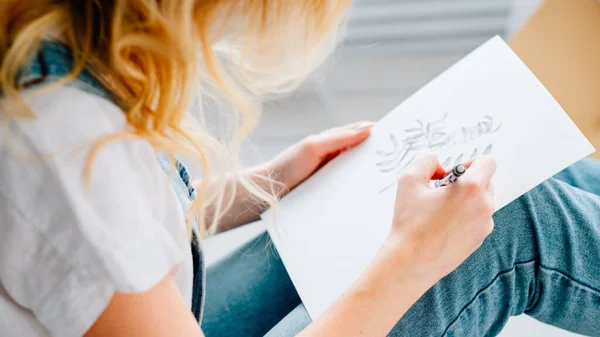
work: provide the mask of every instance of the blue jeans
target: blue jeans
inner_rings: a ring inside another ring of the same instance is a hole
[[[511,316],[525,313],[543,322],[585,335],[600,336],[600,162],[588,159],[581,161],[540,185],[499,211],[494,215],[495,229],[480,248],[453,272],[441,280],[421,297],[399,321],[388,336],[493,336],[498,334]],[[277,257],[267,234],[263,233],[237,251],[210,267],[207,272],[206,303],[202,327],[207,337],[246,336],[290,337],[295,335],[311,322],[281,262]]]

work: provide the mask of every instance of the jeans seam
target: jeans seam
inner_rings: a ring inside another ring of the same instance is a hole
[[[477,298],[493,285],[500,277],[509,273],[513,271],[516,267],[534,262],[536,262],[536,259],[520,262],[515,263],[512,268],[503,271],[497,274],[491,282],[487,285],[478,291],[470,301],[461,309],[457,315],[447,327],[442,334],[442,337],[446,335],[448,331],[456,322],[465,310],[475,302]],[[600,295],[600,290],[584,282],[574,278],[567,274],[557,269],[540,264],[539,266],[540,270],[557,274],[562,277],[566,278],[570,281],[574,283],[583,290]]]
[[[504,270],[500,272],[495,276],[493,280],[484,287],[479,290],[467,304],[463,306],[463,307],[456,316],[447,327],[444,331],[441,336],[445,336],[450,328],[455,324],[464,311],[476,301],[478,297],[482,294],[493,285],[502,276],[512,272],[519,266],[537,262],[536,258],[530,260],[519,262],[514,263],[510,269]]]
[[[545,271],[555,273],[561,276],[566,278],[576,284],[581,288],[586,291],[594,293],[600,295],[600,289],[598,289],[591,285],[585,282],[579,280],[557,269],[545,266],[541,263],[540,268],[540,269],[544,269]]]
[[[527,211],[528,220],[527,222],[530,227],[533,234],[534,243],[535,257],[539,259],[538,263],[541,263],[541,258],[538,258],[541,256],[540,247],[540,239],[537,224],[541,223],[538,217],[539,213],[537,209],[537,203],[535,203],[531,194],[533,193],[527,193],[519,199],[524,204],[522,205]],[[529,294],[529,296],[525,310],[532,308],[537,303],[539,291],[537,280],[537,275],[536,275],[532,294]],[[543,184],[547,184],[547,181],[542,183]],[[547,188],[552,189],[551,186]],[[553,177],[548,180],[554,179]]]

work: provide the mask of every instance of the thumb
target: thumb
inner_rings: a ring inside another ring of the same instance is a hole
[[[418,179],[418,182],[428,184],[430,180],[439,179],[446,174],[445,169],[441,165],[437,157],[432,153],[422,153],[417,155],[413,161],[406,170],[405,172]]]

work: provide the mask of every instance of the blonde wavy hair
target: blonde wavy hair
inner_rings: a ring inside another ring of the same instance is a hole
[[[231,206],[235,197],[235,186],[239,185],[250,192],[258,202],[274,205],[277,199],[272,190],[261,188],[257,180],[270,181],[268,176],[249,176],[241,173],[237,157],[242,142],[255,127],[259,118],[261,101],[270,95],[288,92],[297,87],[307,75],[318,67],[334,49],[350,5],[349,0],[3,0],[0,7],[0,88],[4,110],[17,117],[36,117],[27,107],[17,80],[18,72],[36,53],[43,39],[59,38],[70,48],[75,59],[72,74],[51,85],[63,85],[72,80],[85,68],[94,74],[112,93],[123,109],[133,131],[124,132],[99,141],[91,151],[87,169],[88,174],[95,154],[108,142],[129,137],[145,139],[158,150],[165,151],[173,158],[177,154],[195,161],[201,169],[201,183],[197,188],[198,194],[188,213],[188,223],[196,218],[202,235],[215,231],[220,215]],[[226,102],[232,112],[227,117],[232,127],[226,140],[211,134],[205,122],[202,107],[208,101]],[[227,192],[226,172],[235,176],[234,191]],[[192,105],[196,108],[195,118],[189,118]]]

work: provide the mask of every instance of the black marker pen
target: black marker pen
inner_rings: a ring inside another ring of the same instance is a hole
[[[467,168],[464,164],[458,164],[448,173],[442,178],[436,181],[435,182],[435,186],[436,188],[446,186],[450,184],[455,182],[458,178],[466,172]]]

